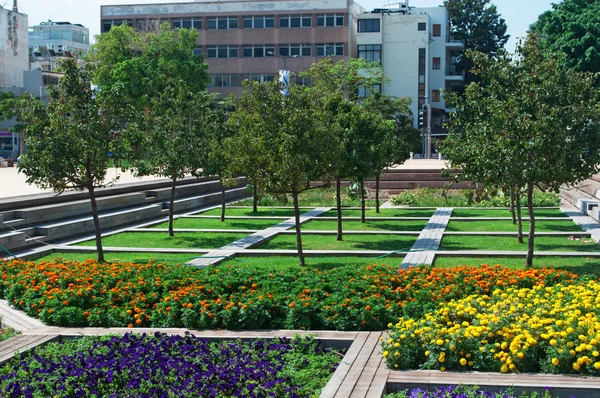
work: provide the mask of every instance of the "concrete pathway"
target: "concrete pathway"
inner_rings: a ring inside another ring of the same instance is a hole
[[[432,265],[435,257],[435,251],[439,248],[444,232],[449,221],[453,210],[452,208],[438,208],[433,215],[428,223],[422,231],[417,240],[403,261],[402,267],[422,265]]]
[[[564,213],[570,217],[572,221],[578,225],[591,235],[592,239],[598,242],[600,241],[600,223],[596,220],[582,212],[578,209],[572,206],[564,206],[560,208]]]
[[[216,250],[210,252],[204,256],[193,260],[186,264],[199,267],[204,267],[216,264],[234,255],[238,252],[249,248],[265,241],[288,229],[295,227],[295,218],[291,218],[281,223],[258,232],[231,243]],[[318,207],[313,210],[300,215],[300,224],[307,222],[325,212],[329,211],[332,208],[324,207]]]

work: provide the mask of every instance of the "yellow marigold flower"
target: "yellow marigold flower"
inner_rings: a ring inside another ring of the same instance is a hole
[[[593,351],[592,355],[595,357],[598,357],[600,354],[598,351]]]
[[[572,366],[574,370],[578,371],[580,368],[580,364],[576,362],[572,364]]]
[[[438,346],[442,346],[444,344],[444,340],[440,339],[438,339],[437,341],[436,339],[436,343]]]
[[[459,365],[465,366],[467,364],[467,360],[465,358],[461,358],[459,362],[461,364]]]
[[[386,358],[389,354],[389,352],[388,351],[384,351],[383,353],[383,357]]]
[[[524,353],[520,352],[518,352],[517,355],[518,358],[520,359],[524,358]]]
[[[552,346],[556,346],[557,342],[557,340],[553,339],[552,338],[549,342],[550,345]]]
[[[594,368],[600,370],[600,362],[596,362],[594,365]]]
[[[442,372],[446,370],[446,368],[442,366],[441,368],[440,366],[440,371],[442,371]]]
[[[552,361],[551,361],[554,366],[556,366],[560,363],[559,362],[558,358],[553,358]]]

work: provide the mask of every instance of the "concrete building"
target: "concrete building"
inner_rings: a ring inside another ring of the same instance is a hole
[[[18,12],[15,0],[15,7],[12,9],[6,9],[0,6],[0,88],[23,87],[23,71],[29,70],[28,45],[28,37],[27,33],[28,15]]]
[[[29,28],[29,52],[31,63],[30,70],[40,69],[44,71],[52,71],[56,69],[58,58],[63,57],[77,56],[79,54],[84,54],[90,49],[89,38],[89,29],[79,24],[73,24],[69,22],[54,22],[50,20],[33,26]]]
[[[464,85],[464,75],[456,70],[456,60],[464,50],[464,43],[453,39],[450,33],[450,25],[448,13],[445,7],[418,8],[409,6],[407,1],[401,2],[358,15],[358,56],[373,61],[380,61],[384,72],[392,80],[381,88],[382,92],[391,96],[412,98],[412,110],[415,117],[415,128],[417,121],[417,115],[423,104],[430,104],[432,111],[431,125],[433,138],[444,137],[446,133],[441,124],[447,120],[447,114],[449,110],[446,106],[442,90],[449,93]]]
[[[224,95],[241,93],[241,82],[246,79],[260,81],[275,79],[279,69],[284,67],[293,72],[303,71],[326,56],[331,56],[336,60],[346,59],[357,56],[356,35],[356,18],[365,10],[352,0],[307,0],[213,1],[197,0],[192,3],[113,5],[101,7],[101,32],[108,32],[113,25],[126,23],[140,30],[150,29],[158,22],[170,22],[174,27],[195,28],[200,31],[196,52],[204,54],[212,80],[209,90],[219,92]]]

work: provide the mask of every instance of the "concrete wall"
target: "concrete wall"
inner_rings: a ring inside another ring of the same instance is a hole
[[[23,71],[29,70],[28,43],[28,19],[27,15],[19,13],[13,13],[10,9],[6,9],[0,6],[0,87],[23,87]],[[16,32],[9,30],[9,20],[12,20],[16,14],[17,25]],[[9,41],[10,34],[16,34],[16,47],[14,47],[14,42]]]

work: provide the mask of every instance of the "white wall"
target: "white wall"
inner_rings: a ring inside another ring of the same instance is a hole
[[[13,49],[8,39],[8,22],[9,14],[14,15],[11,11],[0,6],[0,87],[23,87],[23,72],[29,69],[28,42],[28,18],[26,14],[17,13],[17,19],[18,27],[16,32],[18,41],[16,49]]]

